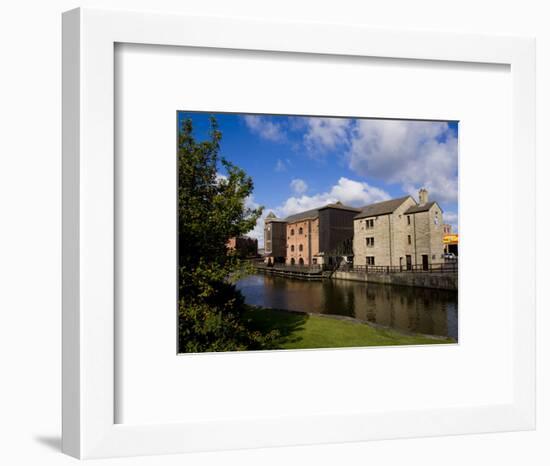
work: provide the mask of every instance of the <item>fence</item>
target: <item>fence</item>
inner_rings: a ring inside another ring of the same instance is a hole
[[[339,270],[344,271],[350,271],[372,273],[394,273],[405,272],[428,273],[454,273],[458,272],[458,262],[454,261],[448,261],[450,262],[428,264],[424,264],[396,266],[357,265],[343,264],[340,266]]]
[[[373,273],[396,273],[403,272],[426,273],[454,273],[458,272],[458,261],[450,261],[441,263],[394,266],[356,265],[345,263],[338,265],[296,265],[276,264],[269,266],[263,263],[255,263],[256,269],[261,269],[285,272],[310,273],[318,273],[325,271],[336,272],[334,271]]]
[[[322,271],[323,269],[321,265],[296,265],[276,264],[269,266],[263,263],[256,263],[255,268],[262,269],[279,271],[298,272],[303,272],[318,273]]]

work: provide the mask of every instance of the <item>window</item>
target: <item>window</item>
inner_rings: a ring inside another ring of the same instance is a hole
[[[410,215],[407,215],[407,224],[410,225],[411,223]]]
[[[299,233],[300,235],[303,234],[303,229],[301,226],[299,229]]]
[[[410,246],[411,242],[411,235],[408,235],[408,243]]]
[[[369,247],[374,247],[374,237],[367,237],[366,240],[366,246]]]
[[[367,229],[374,228],[374,219],[369,219],[365,221],[365,226]]]
[[[295,249],[294,245],[291,245],[291,252],[294,252]]]
[[[295,235],[294,234],[294,229],[291,229],[290,232],[291,236]]]
[[[299,246],[299,251],[303,251],[303,246],[301,243]]]
[[[366,264],[369,265],[375,265],[375,257],[373,256],[367,256],[366,259]]]

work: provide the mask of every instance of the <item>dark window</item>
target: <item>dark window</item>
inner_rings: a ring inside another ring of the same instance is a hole
[[[410,246],[411,242],[411,235],[408,235],[408,243]]]
[[[375,260],[374,256],[367,256],[366,259],[366,264],[369,265],[375,265]]]
[[[294,229],[291,229],[290,232],[291,236],[294,235]]]
[[[367,237],[366,240],[366,246],[369,247],[374,247],[374,237]]]
[[[294,245],[291,245],[291,252],[294,252],[295,249]]]
[[[411,223],[410,215],[407,216],[407,222],[409,226]]]
[[[299,251],[303,251],[303,246],[301,243],[299,246]]]
[[[369,219],[365,221],[365,225],[367,229],[374,228],[374,219]]]
[[[303,234],[303,229],[301,226],[299,229],[299,233],[300,235]]]

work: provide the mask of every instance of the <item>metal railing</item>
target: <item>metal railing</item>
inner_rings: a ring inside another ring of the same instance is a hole
[[[321,272],[323,269],[321,265],[311,264],[313,265],[303,265],[297,264],[293,265],[281,264],[278,263],[270,266],[264,263],[256,263],[255,266],[261,269],[275,270],[295,272]]]
[[[388,266],[366,265],[358,265],[344,264],[340,266],[339,270],[372,273],[396,273],[403,272],[426,273],[454,273],[458,272],[458,261],[449,261],[449,262],[425,264],[414,264],[398,266]]]

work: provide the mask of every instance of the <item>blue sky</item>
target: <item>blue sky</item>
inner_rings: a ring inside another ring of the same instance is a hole
[[[360,119],[186,112],[178,112],[178,122],[186,118],[192,118],[195,137],[199,140],[208,138],[210,116],[215,116],[222,134],[221,155],[246,171],[254,179],[254,194],[248,201],[250,206],[264,205],[264,217],[271,211],[281,217],[337,201],[358,207],[374,202],[410,194],[416,199],[419,187],[428,188],[430,200],[437,201],[443,210],[445,219],[457,232],[458,214],[458,122]],[[263,218],[251,234],[262,242]]]

